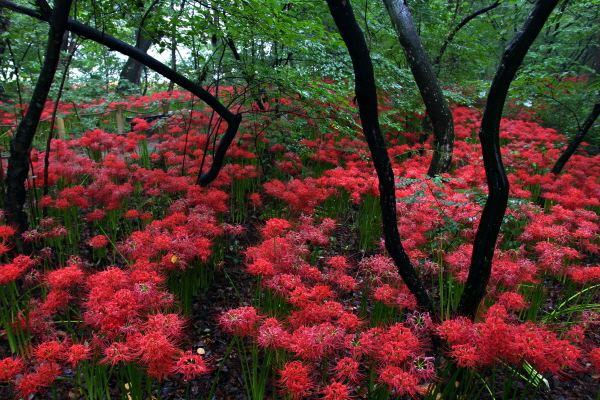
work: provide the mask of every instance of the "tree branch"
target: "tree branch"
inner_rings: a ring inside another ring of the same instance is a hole
[[[449,44],[454,38],[460,29],[472,20],[481,15],[495,8],[501,4],[499,0],[489,6],[483,8],[465,17],[447,36],[441,47],[438,55],[433,63],[433,64],[439,72],[439,66],[444,53],[445,53],[446,49]]]

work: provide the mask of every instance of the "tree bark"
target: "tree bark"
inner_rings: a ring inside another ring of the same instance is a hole
[[[581,126],[576,135],[571,141],[563,153],[559,158],[549,173],[556,175],[560,174],[565,164],[575,152],[587,133],[590,129],[600,114],[600,103],[596,103],[582,126]],[[537,200],[537,206],[544,207],[545,202],[544,193],[541,192]]]
[[[488,195],[476,234],[468,277],[458,305],[458,314],[472,318],[475,317],[479,305],[486,293],[486,289],[491,273],[493,255],[501,225],[506,209],[509,191],[509,183],[502,162],[500,150],[499,130],[502,113],[509,86],[531,45],[541,30],[559,0],[538,0],[535,4],[523,26],[517,33],[505,49],[488,95],[486,107],[482,120],[479,134],[488,186]]]
[[[242,118],[241,114],[235,114],[230,111],[215,97],[198,84],[193,82],[147,54],[134,47],[119,40],[108,34],[73,20],[69,19],[67,23],[67,29],[80,36],[94,41],[120,53],[135,59],[156,72],[197,96],[217,113],[228,124],[215,153],[211,167],[206,173],[198,176],[197,185],[207,185],[215,179],[220,171],[227,149],[235,137]],[[0,6],[48,22],[48,17],[32,9],[18,5],[6,0],[0,0]]]
[[[50,21],[50,26],[47,45],[43,64],[26,113],[19,125],[17,132],[10,142],[10,155],[5,184],[7,188],[4,199],[7,224],[17,226],[17,239],[24,230],[28,229],[28,218],[23,209],[26,199],[26,193],[25,182],[28,176],[30,160],[30,153],[33,140],[51,86],[56,72],[60,57],[61,46],[71,5],[72,0],[55,0],[55,8],[51,11],[45,1],[41,6],[41,11]],[[17,240],[18,247],[21,242]]]
[[[326,0],[332,16],[351,57],[355,76],[355,91],[361,122],[379,180],[380,202],[386,249],[396,264],[402,278],[411,292],[415,295],[420,308],[431,313],[432,317],[436,318],[435,310],[429,296],[403,248],[400,238],[397,223],[397,219],[394,175],[383,136],[381,132],[378,119],[377,96],[372,62],[364,36],[356,20],[349,0]]]
[[[428,172],[429,177],[448,172],[453,157],[454,130],[453,119],[451,111],[439,85],[437,78],[421,42],[420,38],[413,23],[411,14],[405,0],[384,0],[389,15],[420,92],[433,127],[434,135],[433,154],[431,163]]]

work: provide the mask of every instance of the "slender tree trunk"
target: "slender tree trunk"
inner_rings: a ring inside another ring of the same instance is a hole
[[[563,153],[559,158],[549,173],[556,175],[560,174],[565,164],[575,152],[594,123],[600,114],[600,103],[596,103],[582,126],[581,126],[576,135],[571,141]],[[541,192],[537,200],[537,206],[544,207],[545,202],[544,193]]]
[[[482,120],[479,134],[488,186],[488,195],[474,241],[472,259],[466,284],[458,305],[458,314],[474,318],[480,303],[485,295],[491,272],[493,256],[500,228],[506,209],[509,191],[509,183],[503,165],[500,150],[499,129],[502,112],[509,86],[531,45],[543,27],[559,0],[538,0],[534,5],[525,23],[505,49],[488,95],[486,108]]]
[[[6,214],[7,224],[17,226],[17,240],[24,230],[28,229],[28,218],[23,209],[26,199],[26,193],[25,182],[28,175],[30,160],[30,153],[33,140],[59,61],[62,41],[66,27],[72,0],[54,0],[55,10],[44,9],[48,4],[43,4],[42,13],[47,15],[51,13],[47,47],[42,68],[26,113],[20,123],[17,131],[10,143],[10,155],[6,180],[6,193],[4,199],[4,205]],[[16,244],[21,244],[19,239]]]
[[[431,121],[434,132],[434,140],[432,160],[427,174],[433,176],[448,172],[453,157],[454,130],[453,119],[451,111],[439,85],[438,81],[413,22],[411,14],[405,0],[384,0],[387,10],[404,52],[426,107],[427,114]]]
[[[326,0],[340,34],[348,49],[354,69],[356,98],[358,103],[361,122],[379,180],[380,202],[386,249],[395,262],[402,278],[411,292],[415,295],[420,308],[431,313],[435,319],[435,310],[428,294],[421,281],[417,275],[401,243],[397,223],[397,219],[394,175],[383,136],[381,132],[378,117],[377,95],[372,62],[364,36],[356,20],[349,0]]]

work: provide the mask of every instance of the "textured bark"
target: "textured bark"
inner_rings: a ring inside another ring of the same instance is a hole
[[[569,159],[575,152],[587,133],[590,129],[600,114],[600,103],[596,103],[593,109],[582,126],[581,126],[576,135],[571,141],[563,153],[559,158],[549,173],[556,175],[560,174],[564,166]],[[544,194],[543,192],[538,196],[537,203],[538,206],[543,207],[545,202]]]
[[[222,166],[225,154],[236,134],[242,119],[241,114],[235,114],[228,110],[219,100],[198,84],[193,82],[147,54],[134,47],[119,40],[108,34],[73,20],[69,19],[67,23],[67,29],[80,36],[94,41],[120,53],[135,59],[156,72],[197,96],[217,113],[228,124],[215,153],[211,167],[207,173],[198,176],[197,184],[206,185],[213,181],[218,175]],[[6,0],[0,0],[0,6],[48,22],[48,17],[32,9],[18,5]]]
[[[528,50],[557,4],[560,0],[538,0],[535,4],[523,26],[504,50],[501,61],[491,86],[487,99],[487,104],[482,120],[479,134],[488,186],[488,195],[476,234],[469,274],[457,310],[459,314],[474,318],[479,305],[486,293],[486,289],[491,273],[493,255],[500,228],[506,209],[509,191],[509,183],[502,162],[500,150],[499,130],[502,112],[509,87]]]
[[[454,139],[454,129],[452,113],[439,85],[436,75],[428,58],[412,20],[411,14],[405,0],[384,0],[387,10],[416,82],[427,110],[427,114],[431,121],[434,132],[434,140],[432,160],[427,174],[433,176],[448,172],[452,160]]]
[[[4,199],[7,224],[17,226],[17,239],[21,232],[28,228],[28,218],[23,209],[26,199],[26,194],[25,182],[28,176],[30,160],[30,153],[33,140],[59,61],[62,41],[65,31],[72,0],[56,0],[54,11],[47,8],[47,4],[43,4],[43,12],[47,17],[51,12],[48,40],[43,64],[26,113],[19,125],[17,132],[10,142],[10,155],[5,184],[7,188]]]
[[[356,20],[349,0],[326,0],[340,34],[348,49],[354,67],[356,99],[358,103],[361,122],[379,180],[380,201],[386,249],[397,265],[400,274],[410,291],[414,294],[421,309],[430,312],[435,319],[435,310],[428,294],[416,273],[401,243],[397,223],[397,219],[394,175],[383,136],[382,136],[378,119],[377,96],[372,62],[364,36]]]

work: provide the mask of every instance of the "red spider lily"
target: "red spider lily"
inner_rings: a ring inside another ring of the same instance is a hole
[[[288,339],[289,334],[284,329],[280,321],[274,318],[266,318],[258,329],[256,340],[257,344],[261,347],[274,349],[283,348]]]
[[[414,398],[420,393],[420,389],[418,385],[418,381],[416,377],[398,367],[389,365],[383,367],[378,371],[379,381],[389,386],[391,390],[395,395],[402,396],[410,396]]]
[[[258,324],[264,317],[260,316],[254,307],[240,307],[242,308],[233,309],[223,313],[218,319],[218,325],[222,327],[227,332],[240,337],[251,336],[255,336],[258,328]]]
[[[345,357],[338,360],[335,366],[331,368],[332,372],[337,380],[342,382],[346,381],[350,382],[354,384],[358,384],[363,378],[364,380],[365,375],[359,372],[360,364],[357,360],[347,357]]]
[[[63,357],[64,361],[72,365],[72,367],[75,367],[82,361],[90,359],[92,355],[92,349],[86,344],[73,344],[65,351]]]
[[[0,360],[0,381],[8,383],[14,382],[18,374],[22,373],[24,369],[23,361],[19,358],[14,358],[11,357]]]
[[[51,362],[47,362],[39,365],[34,373],[24,375],[16,382],[16,387],[21,397],[26,399],[34,393],[45,389],[49,387],[61,373],[62,369],[58,364]]]
[[[104,349],[105,357],[100,361],[107,364],[116,365],[120,363],[124,363],[134,361],[135,357],[133,353],[133,349],[127,344],[118,342],[114,342],[109,346]]]
[[[279,371],[281,377],[279,383],[282,391],[292,399],[296,400],[308,395],[315,386],[310,376],[310,371],[308,367],[300,361],[292,361],[284,365],[283,369]]]
[[[53,271],[48,274],[46,278],[46,282],[51,289],[67,289],[71,287],[80,284],[84,280],[85,274],[79,267],[75,265],[71,265],[61,269]]]
[[[90,239],[89,243],[87,244],[93,248],[103,248],[107,246],[110,242],[110,241],[106,236],[102,235],[97,235]]]
[[[182,373],[184,381],[188,381],[207,374],[211,372],[210,368],[206,366],[206,360],[200,355],[195,355],[190,351],[186,351],[178,360],[175,365],[173,369],[173,373]]]
[[[337,382],[332,382],[323,389],[323,399],[330,400],[349,400],[354,398],[357,396],[351,396],[350,394],[352,390],[350,386]]]

